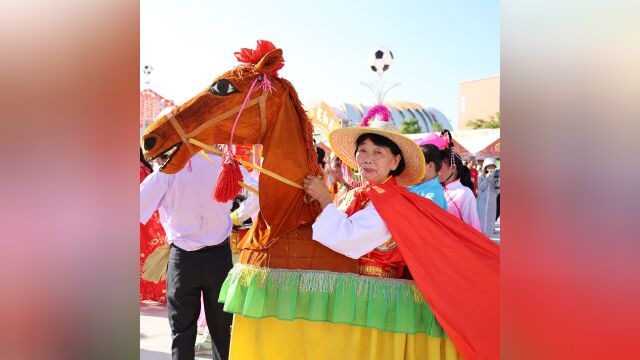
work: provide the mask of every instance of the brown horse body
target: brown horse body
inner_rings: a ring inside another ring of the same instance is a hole
[[[173,112],[154,121],[146,131],[142,139],[146,159],[153,159],[170,150],[175,149],[161,170],[167,173],[175,173],[184,167],[197,148],[186,142],[190,138],[209,144],[229,144],[233,123],[252,84],[268,80],[271,84],[271,90],[259,88],[251,94],[246,107],[239,118],[232,140],[233,144],[263,144],[263,167],[301,185],[305,176],[321,174],[312,140],[312,125],[304,110],[292,85],[286,80],[271,75],[274,69],[282,60],[282,50],[276,49],[266,54],[256,65],[242,65],[219,76],[211,86],[182,105],[175,108]],[[304,202],[304,191],[293,187],[268,176],[261,175],[259,183],[260,212],[254,225],[240,243],[240,263],[273,268],[322,270],[341,272],[356,272],[357,261],[341,255],[312,240],[311,225],[320,212],[317,202]]]

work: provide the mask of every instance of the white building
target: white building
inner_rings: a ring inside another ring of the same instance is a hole
[[[436,109],[431,107],[427,108],[417,103],[411,102],[404,102],[390,101],[383,104],[389,108],[391,115],[391,122],[399,128],[402,120],[407,119],[415,118],[422,132],[431,132],[433,127],[437,121],[443,129],[452,129],[452,125],[448,118]],[[350,103],[341,103],[337,105],[327,105],[333,114],[326,114],[332,118],[339,119],[349,126],[357,125],[362,119],[374,104]],[[316,101],[305,107],[311,117],[313,118],[317,108],[321,106],[322,102]]]

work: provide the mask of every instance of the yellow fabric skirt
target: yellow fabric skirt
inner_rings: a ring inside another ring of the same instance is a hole
[[[455,360],[462,359],[451,341],[445,338],[431,337],[423,333],[415,334],[394,333],[363,327],[302,320],[285,321],[274,318],[253,319],[234,314],[230,352],[230,360],[269,359],[304,360],[325,359],[344,360]]]

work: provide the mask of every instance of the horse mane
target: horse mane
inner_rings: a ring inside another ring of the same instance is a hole
[[[311,121],[303,107],[296,90],[288,80],[277,76],[275,79],[280,80],[288,92],[299,119],[302,123],[305,143],[308,155],[308,164],[312,175],[316,176],[321,174],[321,170],[317,162],[317,153],[314,148],[313,141],[313,127]],[[248,77],[259,75],[252,65],[239,65],[230,71],[235,79],[242,80]]]
[[[239,243],[241,263],[264,267],[355,272],[357,267],[357,261],[341,255],[312,240],[312,230],[311,225],[321,212],[320,204],[316,201],[310,201],[304,191],[287,185],[269,177],[264,178],[262,174],[259,184],[260,196],[260,212],[252,227]],[[318,162],[313,140],[313,125],[299,98],[296,90],[288,80],[278,77],[268,77],[279,93],[267,98],[268,127],[263,143],[264,167],[301,184],[304,178],[309,175],[319,177],[323,172]],[[231,70],[226,75],[242,81],[243,87],[259,75],[251,66],[241,66]]]
[[[315,150],[313,142],[313,126],[309,117],[304,109],[296,91],[292,84],[287,79],[280,78],[280,79],[289,93],[289,97],[295,109],[298,118],[301,122],[305,145],[306,145],[308,167],[310,175],[314,176],[318,176],[322,174],[322,172],[317,160],[317,153]],[[316,201],[314,201],[309,204],[313,212],[319,214],[321,211],[320,204]]]
[[[283,82],[289,93],[290,98],[293,104],[297,114],[302,124],[305,143],[307,150],[307,158],[309,169],[312,176],[317,176],[322,173],[317,161],[317,153],[314,148],[313,139],[313,126],[309,117],[304,109],[296,91],[292,84],[287,79],[281,79]]]
[[[282,84],[289,95],[289,98],[293,105],[298,118],[301,123],[307,154],[307,163],[310,175],[315,176],[321,175],[322,171],[317,161],[317,153],[315,150],[313,142],[313,125],[306,111],[305,111],[297,93],[290,81],[280,77],[272,77],[272,80],[278,81]],[[240,80],[259,75],[252,65],[240,65],[229,71],[234,78]],[[312,202],[310,205],[314,212],[320,213],[320,208],[318,202]],[[273,127],[275,124],[271,124]]]

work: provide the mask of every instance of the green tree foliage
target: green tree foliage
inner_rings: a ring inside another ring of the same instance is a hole
[[[495,116],[491,116],[489,120],[479,119],[468,121],[466,125],[472,128],[473,129],[487,129],[500,128],[500,112],[497,112]]]
[[[411,118],[407,119],[401,120],[400,125],[400,132],[403,134],[411,134],[420,133],[421,131],[420,127],[419,127],[417,119],[413,118]]]
[[[431,132],[441,132],[443,129],[441,122],[435,121],[432,126]]]

